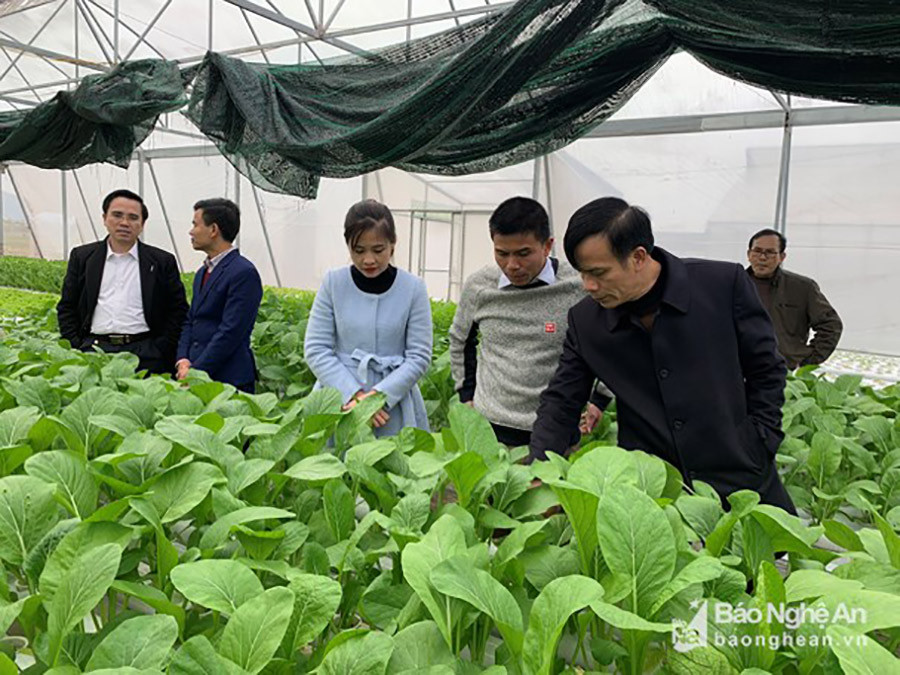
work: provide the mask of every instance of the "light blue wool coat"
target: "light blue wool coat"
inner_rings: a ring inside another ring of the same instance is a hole
[[[305,360],[317,379],[316,388],[327,386],[339,390],[345,403],[358,391],[375,389],[385,394],[390,418],[387,425],[374,431],[377,436],[393,435],[408,425],[429,430],[425,405],[417,383],[430,366],[432,351],[432,325],[430,304],[425,285],[421,279],[399,268],[391,289],[381,294],[364,293],[355,285],[348,266],[328,271],[316,296],[310,313],[305,336]]]

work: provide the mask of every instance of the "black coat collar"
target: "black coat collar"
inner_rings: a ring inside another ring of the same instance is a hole
[[[656,245],[651,254],[654,259],[662,262],[666,265],[667,275],[661,303],[670,307],[683,314],[688,312],[691,294],[688,274],[686,266],[683,260]],[[621,326],[628,316],[627,310],[621,306],[606,310],[608,327],[611,332]]]

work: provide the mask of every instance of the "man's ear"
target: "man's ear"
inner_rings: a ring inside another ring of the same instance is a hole
[[[634,262],[635,268],[638,270],[642,269],[650,259],[650,255],[643,246],[639,246],[631,252],[631,257]]]

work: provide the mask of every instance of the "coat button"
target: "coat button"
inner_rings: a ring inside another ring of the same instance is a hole
[[[684,424],[683,420],[677,419],[673,421],[673,426],[674,430],[679,431],[683,428]]]
[[[664,368],[659,371],[659,374],[660,378],[664,379],[668,377],[669,373],[670,372],[666,369]]]

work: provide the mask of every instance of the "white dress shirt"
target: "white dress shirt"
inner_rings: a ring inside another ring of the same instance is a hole
[[[98,335],[115,334],[126,334],[131,335],[150,331],[143,310],[142,292],[139,267],[138,246],[136,242],[129,251],[123,254],[116,254],[107,243],[107,253],[97,303],[92,317],[91,332]]]
[[[556,282],[556,275],[549,255],[540,273],[529,283],[533,283],[537,281],[542,281],[548,285],[551,285]],[[498,281],[498,288],[502,289],[513,285],[512,283],[505,274],[501,270]]]

